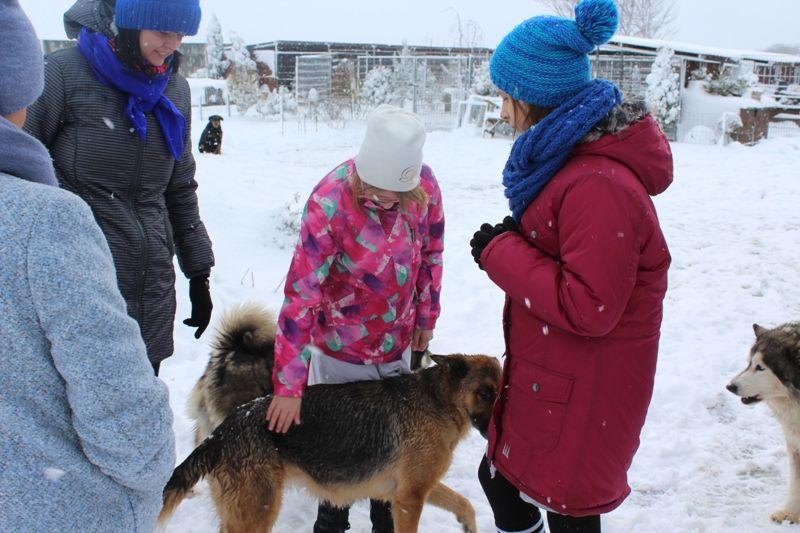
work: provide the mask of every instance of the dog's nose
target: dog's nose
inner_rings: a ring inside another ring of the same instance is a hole
[[[737,394],[738,388],[738,386],[732,383],[728,384],[726,387],[727,391],[728,390],[732,393]]]

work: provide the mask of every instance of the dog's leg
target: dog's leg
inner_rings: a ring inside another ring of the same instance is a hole
[[[415,488],[414,490],[401,490],[396,492],[392,500],[392,512],[394,523],[396,533],[417,533],[420,516],[425,499],[423,493],[423,491]]]
[[[800,522],[800,449],[798,449],[798,442],[793,438],[787,438],[787,449],[789,457],[790,467],[790,484],[789,497],[783,508],[771,514],[771,520],[779,523],[786,521],[792,523],[796,523]],[[793,433],[786,436],[793,437]]]
[[[462,525],[465,533],[477,533],[477,528],[474,508],[467,499],[440,482],[433,487],[426,500],[433,505],[453,513]]]
[[[283,473],[274,469],[265,472],[263,468],[256,468],[247,471],[244,475],[239,471],[235,477],[228,478],[222,483],[214,483],[215,489],[215,499],[220,520],[220,533],[241,533],[270,532],[277,518],[281,506],[283,485]]]

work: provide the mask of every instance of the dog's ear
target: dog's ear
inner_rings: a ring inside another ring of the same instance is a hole
[[[754,323],[753,325],[753,329],[756,337],[760,337],[769,330],[766,329],[759,325]]]
[[[439,366],[441,366],[447,370],[451,377],[458,379],[462,379],[467,376],[469,369],[467,363],[462,356],[440,355],[431,354],[431,359]]]

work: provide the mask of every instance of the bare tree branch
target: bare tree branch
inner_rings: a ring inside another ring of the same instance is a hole
[[[620,15],[620,23],[617,33],[621,35],[654,38],[668,37],[674,33],[673,25],[677,17],[676,0],[616,0],[617,7]],[[538,1],[558,16],[570,18],[574,17],[574,8],[580,0],[540,0]]]
[[[475,20],[469,19],[463,23],[459,12],[454,7],[449,7],[443,11],[452,11],[455,17],[455,21],[451,27],[451,33],[454,37],[454,46],[464,48],[473,48],[482,46],[483,42],[483,31],[481,26]]]

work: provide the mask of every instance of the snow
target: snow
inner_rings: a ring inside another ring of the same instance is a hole
[[[673,257],[654,395],[639,450],[629,474],[633,492],[621,507],[603,518],[605,532],[786,532],[770,522],[769,515],[783,504],[788,494],[788,462],[779,425],[762,405],[746,407],[723,387],[743,367],[753,337],[751,323],[773,326],[800,318],[798,247],[800,189],[796,184],[800,137],[769,140],[751,148],[734,143],[724,147],[674,143],[675,183],[666,193],[654,199]],[[235,303],[254,299],[277,311],[281,303],[283,282],[296,238],[298,207],[325,173],[358,150],[365,124],[351,121],[344,129],[330,129],[322,122],[317,130],[296,128],[288,121],[281,136],[281,123],[234,116],[225,120],[225,144],[222,156],[196,154],[201,212],[213,240],[217,264],[210,279],[216,317]],[[474,264],[467,241],[482,222],[499,223],[508,212],[501,187],[501,174],[512,140],[473,137],[456,132],[431,132],[424,151],[441,184],[447,220],[442,314],[431,347],[436,352],[503,354],[502,294]],[[181,321],[189,315],[188,282],[177,281],[176,351],[161,367],[161,376],[170,388],[179,461],[192,451],[192,422],[185,413],[188,394],[206,366],[213,325],[199,342]],[[473,430],[457,449],[445,482],[473,502],[481,532],[494,531],[491,513],[475,474],[486,442]],[[174,533],[207,533],[219,528],[205,482],[198,485],[198,495],[183,502],[165,530]],[[291,489],[286,493],[275,532],[311,531],[317,503],[303,490]],[[453,516],[428,505],[423,512],[420,531],[454,533],[462,531]],[[352,532],[369,531],[368,505],[359,501],[351,512]],[[205,122],[195,117],[193,139],[197,138]]]
[[[775,104],[758,101],[750,97],[722,96],[706,92],[704,88],[706,82],[701,80],[693,80],[689,82],[689,87],[684,91],[681,103],[681,116],[678,129],[678,141],[691,142],[698,137],[698,132],[702,130],[700,138],[705,139],[707,132],[698,128],[693,135],[692,131],[698,126],[704,126],[715,132],[713,136],[719,138],[719,122],[725,113],[739,114],[740,109],[747,108],[753,108],[770,107]]]

